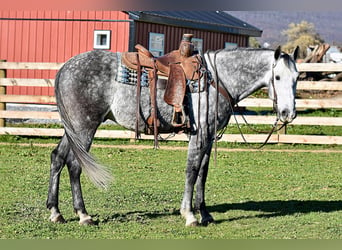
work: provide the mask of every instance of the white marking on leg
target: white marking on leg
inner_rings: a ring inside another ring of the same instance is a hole
[[[53,207],[50,210],[51,214],[49,218],[51,222],[56,223],[65,223],[65,220],[57,208]]]
[[[185,209],[181,209],[180,212],[182,216],[186,219],[186,222],[185,226],[197,226],[198,224],[198,222],[192,211]]]
[[[80,219],[79,222],[80,225],[85,225],[94,224],[92,220],[91,216],[88,215],[88,214],[80,212],[81,211],[77,211],[77,213]]]

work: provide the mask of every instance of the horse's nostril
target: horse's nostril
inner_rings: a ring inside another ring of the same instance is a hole
[[[289,110],[288,109],[284,109],[281,113],[281,115],[283,118],[287,118],[289,113]]]

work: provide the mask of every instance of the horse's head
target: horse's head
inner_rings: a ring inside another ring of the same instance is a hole
[[[269,97],[273,100],[274,104],[274,108],[280,121],[286,123],[290,123],[296,116],[295,100],[297,80],[299,74],[296,68],[295,62],[298,54],[298,46],[294,52],[291,56],[282,52],[279,46],[276,50],[275,50],[274,57],[274,61],[272,71],[272,75],[269,86]]]

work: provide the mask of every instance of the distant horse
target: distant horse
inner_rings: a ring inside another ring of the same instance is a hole
[[[295,104],[295,96],[298,73],[295,63],[298,49],[291,55],[281,52],[280,47],[276,50],[256,49],[243,49],[207,51],[202,58],[206,68],[205,77],[200,78],[201,91],[187,91],[186,96],[187,115],[190,123],[189,141],[184,194],[180,209],[181,215],[186,219],[186,226],[194,226],[200,223],[204,225],[214,221],[213,217],[207,211],[205,201],[205,183],[207,178],[209,161],[213,143],[217,135],[216,132],[227,125],[233,111],[232,107],[237,103],[262,87],[268,87],[269,98],[273,100],[277,118],[284,123],[289,123],[296,117]],[[98,50],[77,55],[64,64],[56,76],[55,91],[58,109],[64,126],[65,132],[58,145],[51,153],[51,165],[48,198],[46,204],[51,213],[50,220],[54,222],[65,222],[58,206],[59,181],[62,168],[66,164],[69,172],[74,208],[79,217],[79,224],[94,224],[86,210],[82,195],[80,177],[82,168],[95,185],[106,187],[111,179],[108,169],[97,163],[92,156],[88,153],[98,126],[106,119],[110,119],[128,129],[134,130],[136,123],[136,107],[137,101],[135,84],[124,84],[117,81],[121,54]],[[157,94],[158,117],[160,131],[172,131],[172,107],[164,102],[163,98],[164,90],[158,89]],[[151,111],[150,91],[148,87],[141,87],[139,131],[144,131],[146,121],[150,115]],[[197,220],[194,214],[199,209],[201,220]],[[197,188],[193,207],[193,196],[195,184]]]

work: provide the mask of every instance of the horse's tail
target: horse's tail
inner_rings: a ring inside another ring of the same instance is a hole
[[[97,163],[93,156],[92,156],[84,146],[79,137],[76,133],[72,125],[71,120],[67,111],[64,104],[63,99],[59,90],[59,79],[60,75],[59,71],[56,76],[55,87],[55,94],[58,105],[57,104],[58,108],[67,138],[71,148],[75,156],[85,173],[93,183],[97,186],[101,188],[107,188],[112,179],[112,177],[107,167]]]

